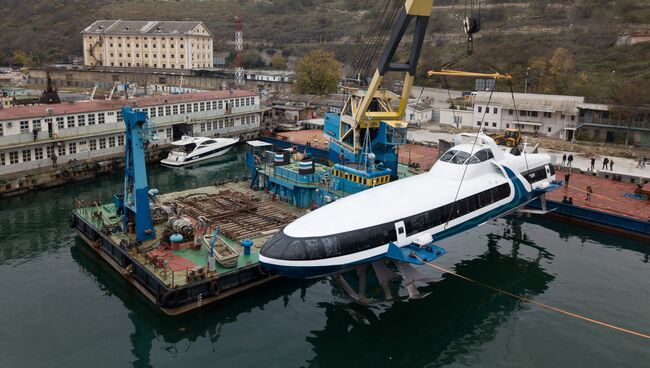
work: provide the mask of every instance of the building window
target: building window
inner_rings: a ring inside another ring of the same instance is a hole
[[[160,117],[164,116],[164,112],[163,114],[164,109],[161,105],[159,108],[158,106],[158,116],[162,116]]]
[[[536,111],[531,111],[530,114],[531,117],[536,117],[538,116],[538,112]]]
[[[219,100],[218,103],[218,109],[223,109],[223,101]]]
[[[489,125],[489,122],[484,122],[484,125],[487,126]]]
[[[46,156],[47,158],[51,158],[54,153],[54,148],[53,146],[50,146],[46,147]]]
[[[35,160],[39,160],[43,159],[43,148],[41,147],[39,147],[34,149],[35,156]]]
[[[205,123],[201,123],[200,126],[200,130],[201,132],[205,132],[206,130],[206,125]]]
[[[171,140],[173,136],[172,133],[173,133],[172,128],[167,128],[166,133],[167,139],[170,140]]]
[[[194,103],[193,106],[193,111],[196,112],[198,111],[198,103]]]
[[[18,164],[18,152],[10,152],[9,155],[9,160],[10,164]]]
[[[77,146],[76,142],[72,142],[68,144],[68,148],[69,154],[76,154],[77,152]]]
[[[108,138],[108,143],[109,147],[115,147],[116,145],[116,140],[114,136],[112,136]]]
[[[171,115],[171,106],[165,106],[165,115],[167,116]]]
[[[28,133],[30,132],[29,127],[29,121],[20,121],[20,129],[21,133]]]
[[[75,127],[75,117],[73,116],[68,116],[66,117],[67,123],[67,127],[70,128]]]
[[[493,112],[494,114],[498,114],[498,108],[493,108]]]
[[[123,111],[119,110],[117,112],[117,122],[123,122],[122,112]]]
[[[64,117],[56,117],[56,121],[58,129],[65,129]]]
[[[5,166],[6,164],[5,155],[4,153],[0,153],[0,166]]]
[[[58,148],[58,156],[65,156],[66,154],[66,148],[64,144],[61,144]]]
[[[105,122],[105,113],[99,113],[97,114],[98,120],[98,124],[104,124]]]
[[[571,121],[575,121],[575,115],[572,115],[571,117]]]
[[[79,115],[77,116],[78,126],[85,126],[85,115]]]
[[[482,106],[478,106],[478,110],[477,110],[480,114],[482,111]]]
[[[124,146],[125,142],[125,137],[123,135],[119,135],[121,136],[118,136],[118,145],[120,146]]]
[[[89,150],[92,151],[96,151],[97,149],[97,144],[96,140],[90,140],[89,143]]]
[[[549,127],[547,129],[548,133],[551,133],[552,129],[553,128]]]
[[[22,153],[22,160],[23,162],[27,162],[31,161],[31,150],[27,149],[29,150],[23,150]]]
[[[481,121],[477,121],[477,126],[481,126]]]
[[[203,102],[202,101],[199,105],[199,111],[205,111],[205,103]]]
[[[88,114],[88,125],[95,125],[95,114]]]
[[[510,124],[506,124],[506,129],[510,128]]]
[[[106,138],[100,138],[99,141],[99,149],[102,150],[106,148]]]
[[[149,117],[156,117],[156,108],[154,107],[149,109]]]
[[[491,126],[496,128],[497,127],[497,123],[495,122],[494,122],[491,124],[493,125]]]
[[[180,111],[180,114],[185,114],[185,104],[181,104],[179,107]]]
[[[550,112],[544,112],[544,118],[550,118],[552,117],[552,113]]]
[[[172,109],[173,113],[173,115],[177,115],[178,113],[178,105],[173,105]]]

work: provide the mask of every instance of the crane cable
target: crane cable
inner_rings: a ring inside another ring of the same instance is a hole
[[[430,267],[458,278],[488,289],[503,295],[509,296],[520,301],[530,303],[542,308],[556,312],[571,317],[582,320],[624,333],[640,337],[650,340],[650,335],[613,325],[591,318],[540,302],[506,291],[459,274],[455,272],[429,262],[416,255],[413,256],[424,264]]]

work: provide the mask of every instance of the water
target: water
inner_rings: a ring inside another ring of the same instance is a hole
[[[74,197],[108,200],[121,186],[120,176],[105,176],[94,180],[0,201],[0,286],[0,367],[139,367],[204,366],[241,367],[456,367],[460,366],[515,367],[573,366],[578,367],[644,367],[650,365],[650,341],[550,312],[447,276],[420,289],[431,294],[420,300],[399,300],[365,307],[350,302],[328,281],[280,281],[225,303],[179,317],[165,317],[75,237],[67,222]],[[642,243],[546,219],[509,217],[439,243],[449,252],[436,263],[444,267],[529,298],[642,332],[650,333],[650,247]],[[243,158],[240,151],[217,164],[180,171],[157,167],[150,171],[150,183],[162,192],[212,184],[223,175],[242,176]],[[422,272],[434,277],[440,272],[423,267]]]

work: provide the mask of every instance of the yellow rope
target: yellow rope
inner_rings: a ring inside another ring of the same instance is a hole
[[[620,327],[590,318],[555,307],[545,304],[508,292],[472,279],[428,262],[417,256],[415,257],[425,264],[440,271],[450,274],[456,277],[489,289],[498,293],[506,295],[524,302],[527,302],[538,306],[542,308],[557,312],[565,315],[579,319],[618,331],[644,338],[650,340],[650,335],[645,334]]]

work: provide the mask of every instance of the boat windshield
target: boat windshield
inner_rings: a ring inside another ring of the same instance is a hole
[[[440,161],[449,163],[454,164],[477,164],[488,160],[494,158],[493,154],[490,149],[484,149],[477,152],[473,155],[465,151],[462,151],[451,149],[444,154],[440,159]]]
[[[190,143],[188,144],[176,147],[177,148],[173,149],[173,152],[180,153],[190,153],[196,148],[196,144],[194,143]]]

